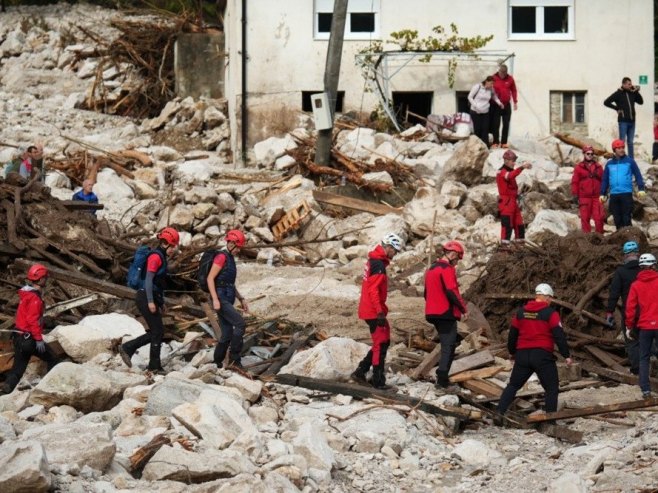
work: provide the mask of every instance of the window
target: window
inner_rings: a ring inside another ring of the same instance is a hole
[[[509,40],[574,40],[574,0],[509,0]]]
[[[550,96],[550,106],[551,132],[564,131],[574,131],[587,134],[586,91],[551,91]]]
[[[349,0],[348,5],[348,11],[346,20],[345,39],[374,39],[379,37],[380,0]],[[315,9],[314,22],[314,34],[316,39],[329,39],[334,5],[334,0],[314,0]]]
[[[324,91],[320,90],[316,90],[314,91],[302,91],[302,111],[307,112],[312,112],[313,110],[311,99],[311,95],[321,93]],[[338,91],[337,93],[335,113],[343,113],[343,103],[344,99],[345,91]]]

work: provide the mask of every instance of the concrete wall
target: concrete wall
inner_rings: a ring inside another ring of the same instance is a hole
[[[224,86],[225,64],[225,38],[224,33],[185,33],[178,36],[175,46],[175,62],[176,94],[184,98],[190,96],[196,99],[202,96],[209,98],[223,98],[225,94]]]
[[[516,54],[511,66],[519,89],[519,110],[513,115],[511,136],[546,136],[550,131],[550,91],[587,91],[586,110],[589,135],[607,145],[616,134],[616,114],[602,105],[603,100],[619,86],[623,76],[630,76],[636,84],[640,75],[648,75],[648,84],[641,87],[647,103],[639,109],[636,139],[642,143],[635,153],[649,152],[652,140],[653,96],[653,2],[649,0],[574,0],[575,39],[567,41],[521,41],[508,39],[508,2],[501,0],[407,0],[404,8],[400,8],[400,0],[381,0],[381,33],[385,40],[390,32],[405,29],[417,29],[421,37],[431,35],[431,27],[440,24],[447,28],[454,21],[463,36],[494,34],[494,38],[485,49]],[[251,144],[296,123],[301,107],[301,90],[322,90],[327,41],[313,39],[314,0],[249,0],[248,22],[248,105],[250,113],[249,140]],[[464,91],[496,69],[496,59],[459,63],[454,88],[447,87],[447,61],[436,58],[429,64],[411,63],[392,79],[390,91],[430,91],[434,92],[433,113],[450,113],[456,109],[455,91]],[[377,105],[374,95],[364,91],[364,80],[354,62],[356,52],[369,45],[369,41],[345,40],[339,90],[345,91],[345,110],[370,112]],[[239,68],[241,0],[230,0],[227,13],[227,43],[231,61],[227,77],[227,94],[236,110],[240,89]]]

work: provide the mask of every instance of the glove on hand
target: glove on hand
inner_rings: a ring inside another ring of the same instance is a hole
[[[380,326],[385,326],[387,321],[386,318],[386,314],[383,312],[381,312],[377,314],[377,325]]]
[[[615,322],[613,313],[611,312],[607,312],[606,315],[606,321],[609,327],[614,327]]]
[[[646,196],[646,192],[644,191],[639,191],[638,193],[638,197],[640,198],[644,198]]]
[[[45,353],[46,349],[45,341],[41,340],[40,341],[36,341],[36,347],[37,351],[41,354]]]
[[[607,196],[603,195],[602,194],[599,198],[599,200],[601,203],[605,203],[607,199]]]
[[[573,196],[572,199],[573,204],[577,206],[579,206],[579,200],[578,196]]]

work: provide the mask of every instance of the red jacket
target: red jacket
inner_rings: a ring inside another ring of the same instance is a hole
[[[376,319],[379,313],[388,314],[388,307],[386,306],[387,292],[387,280],[386,267],[389,265],[390,261],[383,247],[379,244],[375,249],[368,254],[368,258],[364,270],[362,286],[358,311],[358,317],[363,320],[369,320]]]
[[[493,84],[493,88],[499,99],[503,105],[508,105],[512,99],[517,104],[517,90],[513,76],[507,74],[506,78],[501,78],[497,72],[493,76],[494,81]]]
[[[34,340],[39,341],[43,339],[42,334],[43,329],[42,322],[44,311],[44,304],[41,296],[40,291],[30,286],[26,286],[17,291],[20,299],[16,314],[15,323],[17,329],[23,332],[27,332],[31,334]]]
[[[501,197],[505,196],[517,198],[519,188],[515,178],[523,171],[523,168],[510,169],[503,165],[496,176],[496,183],[498,188],[498,192]]]
[[[647,330],[654,330],[658,329],[658,273],[654,270],[641,270],[636,279],[631,285],[626,305],[625,321],[628,327],[635,327]]]
[[[552,353],[556,343],[561,354],[566,358],[570,354],[558,312],[547,303],[534,300],[529,302],[518,310],[512,320],[511,327],[508,338],[508,351],[513,355],[517,350],[528,349],[543,349]]]
[[[582,161],[576,165],[573,172],[571,186],[571,191],[572,195],[581,198],[598,198],[600,194],[602,177],[604,171],[602,165],[595,161],[588,162]]]
[[[443,259],[438,259],[430,268],[427,272],[425,278],[425,288],[424,292],[425,302],[425,315],[430,317],[451,320],[460,320],[462,315],[466,313],[466,304],[460,293],[456,275],[456,270],[449,262]]]

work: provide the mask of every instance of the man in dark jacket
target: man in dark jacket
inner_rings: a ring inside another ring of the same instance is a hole
[[[371,383],[373,387],[386,390],[385,361],[387,350],[390,344],[390,326],[387,319],[388,308],[386,304],[388,284],[386,269],[393,257],[402,250],[403,244],[402,239],[393,232],[385,236],[380,245],[370,252],[364,270],[362,286],[358,311],[358,318],[367,322],[372,340],[372,347],[351,376],[354,381],[367,384],[366,375],[372,365],[373,373]]]
[[[572,364],[565,334],[563,330],[558,312],[549,306],[554,293],[550,285],[541,282],[535,289],[536,297],[518,310],[512,321],[508,337],[508,351],[514,362],[509,382],[502,394],[497,409],[500,414],[504,414],[512,403],[517,393],[535,372],[545,392],[545,412],[557,412],[559,383],[556,361],[553,351],[556,343],[568,366]]]
[[[613,216],[615,225],[617,230],[627,226],[631,226],[631,222],[634,203],[633,198],[633,177],[638,188],[638,197],[643,198],[646,193],[643,179],[637,163],[625,153],[623,140],[615,139],[611,146],[615,156],[606,163],[601,183],[600,198],[601,203],[606,202],[608,192],[610,196],[609,209]]]
[[[632,159],[634,155],[633,143],[635,131],[635,123],[636,117],[635,104],[643,105],[643,99],[639,91],[640,87],[633,85],[630,78],[624,76],[621,87],[612,94],[604,101],[604,105],[616,111],[618,115],[618,119],[619,139],[623,141],[627,139],[628,153]]]
[[[658,272],[656,272],[656,257],[651,254],[644,254],[639,257],[640,272],[635,282],[631,285],[626,306],[627,335],[634,337],[639,339],[639,351],[640,355],[639,370],[639,383],[643,398],[651,398],[651,390],[649,376],[650,359],[653,345],[658,339],[658,296]]]
[[[625,329],[625,312],[628,295],[631,285],[635,280],[640,270],[638,262],[639,250],[639,246],[637,242],[633,241],[628,241],[623,246],[623,264],[616,269],[609,290],[607,306],[606,320],[611,327],[614,327],[614,313],[618,301],[621,297],[621,324],[622,330],[626,343],[626,351],[630,366],[630,371],[634,374],[638,374],[639,368],[639,345],[637,340],[627,337]]]
[[[436,372],[436,387],[445,390],[450,390],[449,373],[454,356],[458,341],[457,320],[466,320],[468,316],[466,304],[460,293],[455,267],[464,255],[464,247],[457,241],[449,241],[442,245],[443,255],[430,268],[426,273],[424,294],[425,302],[425,316],[427,321],[435,326],[440,339],[441,349],[441,354]]]
[[[591,227],[590,220],[594,220],[595,231],[603,235],[604,229],[605,212],[603,206],[598,199],[600,191],[603,172],[603,168],[595,156],[593,147],[588,145],[583,147],[584,160],[576,165],[573,172],[571,186],[572,194],[579,208],[579,212],[582,230],[587,233],[591,232]]]

